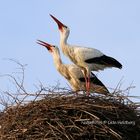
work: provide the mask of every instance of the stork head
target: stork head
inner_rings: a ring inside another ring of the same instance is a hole
[[[45,49],[46,47],[48,51],[54,55],[59,54],[59,48],[57,46],[49,44],[43,41],[39,40],[37,40],[37,43],[45,47]]]
[[[46,47],[48,51],[52,53],[55,47],[54,45],[51,45],[43,41],[39,40],[37,40],[37,43],[45,47],[45,49]]]
[[[57,23],[60,33],[66,36],[68,36],[70,32],[69,28],[57,19],[57,18],[50,14],[50,15],[55,22]]]

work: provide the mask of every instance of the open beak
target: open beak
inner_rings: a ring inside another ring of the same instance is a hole
[[[54,20],[57,24],[60,31],[61,30],[62,30],[63,27],[67,27],[56,18],[52,15],[50,13],[50,15]]]
[[[54,46],[52,45],[51,45],[43,41],[39,40],[37,40],[38,42],[37,43],[47,48],[49,50],[47,51],[53,52],[52,47]]]

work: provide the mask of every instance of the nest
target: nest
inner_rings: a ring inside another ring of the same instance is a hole
[[[17,105],[13,107],[5,109],[0,115],[0,139],[3,140],[45,140],[43,139],[50,140],[122,140],[120,139],[127,140],[136,140],[140,139],[140,118],[135,105],[127,101],[126,102],[126,98],[119,97],[114,95],[110,96],[96,95],[92,95],[89,97],[82,95],[77,96],[72,93],[68,95],[56,94],[47,94],[43,99],[31,102],[27,104],[21,105]]]

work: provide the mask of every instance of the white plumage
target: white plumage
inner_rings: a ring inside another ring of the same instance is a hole
[[[68,27],[62,23],[56,18],[54,16],[50,15],[55,21],[57,24],[60,31],[60,46],[61,48],[63,53],[74,63],[81,68],[82,71],[85,77],[86,83],[87,91],[89,91],[90,85],[90,72],[93,71],[103,70],[104,69],[110,67],[122,68],[122,65],[115,59],[111,57],[105,55],[100,51],[96,49],[92,48],[76,46],[77,45],[70,45],[67,43],[67,39],[69,35],[70,31]]]
[[[54,46],[42,41],[38,40],[38,44],[45,46],[51,53],[53,57],[54,63],[56,68],[63,77],[65,77],[70,84],[74,92],[75,91],[86,90],[86,86],[85,79],[83,75],[83,73],[82,73],[80,68],[74,64],[64,64],[61,59],[59,49],[57,46]],[[99,79],[98,79],[92,72],[90,76],[91,84],[90,92],[94,92],[102,94],[106,94],[109,93],[107,89]]]

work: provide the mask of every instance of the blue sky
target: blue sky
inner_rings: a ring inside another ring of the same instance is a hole
[[[1,0],[0,9],[0,75],[17,71],[17,66],[12,62],[4,60],[6,58],[12,58],[17,60],[24,64],[29,64],[26,68],[25,81],[26,88],[31,91],[35,91],[35,87],[34,84],[38,85],[40,80],[44,86],[55,85],[58,80],[60,81],[62,87],[67,85],[67,81],[59,75],[54,66],[51,55],[42,47],[35,43],[38,38],[53,44],[59,45],[59,34],[58,29],[54,21],[50,18],[49,13],[55,16],[72,30],[71,31],[68,42],[72,44],[96,48],[108,55],[113,57],[120,61],[123,65],[123,69],[121,70],[113,68],[114,69],[107,69],[98,73],[98,78],[108,87],[115,88],[119,81],[122,79],[122,89],[127,88],[133,81],[133,85],[137,87],[131,90],[131,95],[139,95],[140,87],[140,78],[139,74],[140,68],[140,58],[139,54],[140,50],[140,0],[89,0],[83,1],[79,0],[73,1],[67,1],[63,0],[59,1],[53,1],[41,0],[37,1],[33,0],[14,0],[10,1],[6,0]],[[10,89],[12,85],[6,77],[0,77],[0,89],[5,90]],[[63,61],[66,63],[71,63],[68,59],[63,56]]]

